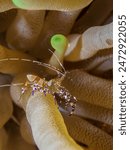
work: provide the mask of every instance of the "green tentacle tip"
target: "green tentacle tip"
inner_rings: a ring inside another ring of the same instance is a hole
[[[26,2],[28,4],[24,4],[26,3],[21,1],[23,0],[12,0],[13,4],[18,7],[21,8],[27,7],[25,6],[29,4]]]
[[[67,38],[63,35],[61,34],[57,34],[53,36],[52,36],[51,40],[51,44],[54,49],[59,52],[63,51],[67,48],[68,42]]]

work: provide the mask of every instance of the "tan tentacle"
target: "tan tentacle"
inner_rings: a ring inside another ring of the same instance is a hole
[[[88,103],[96,105],[110,109],[112,109],[113,104],[112,101],[112,81],[111,81],[97,77],[94,76],[87,73],[83,71],[78,70],[74,70],[67,73],[65,78],[64,79],[62,83],[63,85],[64,86],[69,90],[71,94],[77,97],[77,99],[79,99],[88,102]]]
[[[35,44],[39,36],[43,26],[44,22],[45,11],[40,10],[34,11],[36,10],[18,10],[18,11],[17,15],[15,19],[7,31],[6,39],[7,43],[10,48],[19,50],[24,51],[28,51],[32,49]]]
[[[33,95],[31,95],[31,89],[28,89],[26,93],[27,94],[25,94],[21,96],[21,87],[19,86],[20,87],[13,86],[14,83],[21,82],[21,80],[26,81],[26,76],[24,76],[20,75],[18,78],[18,76],[15,78],[11,87],[11,94],[13,99],[16,103],[20,103],[20,106],[24,109],[26,113],[27,119],[31,127],[34,139],[36,143],[36,144],[40,150],[46,149],[47,150],[82,150],[82,148],[76,144],[72,138],[70,137],[68,133],[62,117],[55,103],[53,96],[49,94],[45,95],[39,92],[35,92],[35,94]]]
[[[94,126],[88,122],[83,119],[79,118],[80,117],[72,116],[70,117],[66,115],[63,115],[67,128],[70,134],[75,140],[84,144],[88,145],[90,149],[99,150],[111,150],[112,148],[112,137],[100,129]]]
[[[9,88],[5,87],[7,88],[0,88],[0,128],[4,126],[7,121],[11,118],[13,111],[12,99],[11,99],[9,91]]]
[[[109,109],[94,105],[91,104],[83,101],[78,101],[76,107],[74,114],[80,117],[93,119],[94,120],[100,121],[107,124],[112,125],[113,123],[113,116],[112,118],[113,113],[112,109]]]
[[[72,61],[76,61],[90,58],[91,57],[95,54],[100,50],[102,49],[111,48],[113,45],[113,23],[108,24],[103,26],[95,26],[88,29],[82,34],[81,35],[79,34],[69,35],[68,37],[70,41],[70,44],[67,50],[66,49],[65,60]]]
[[[61,0],[63,1],[57,0],[54,1],[50,0],[38,0],[40,1],[34,0],[27,0],[29,1],[23,0],[15,0],[13,1],[17,3],[13,3],[12,0],[0,0],[0,12],[6,11],[13,8],[21,8],[29,10],[56,10],[69,11],[81,9],[89,5],[92,1],[93,0],[81,0],[83,1],[75,0]]]

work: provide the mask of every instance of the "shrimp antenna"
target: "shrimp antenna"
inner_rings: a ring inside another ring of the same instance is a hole
[[[65,74],[66,71],[64,67],[57,56],[52,50],[48,49],[54,56],[58,62],[59,64],[62,68]]]
[[[58,73],[59,74],[65,75],[64,74],[62,71],[55,67],[49,64],[40,62],[41,61],[34,60],[23,58],[4,58],[6,59],[1,59],[0,62],[7,61],[18,61],[31,62],[37,64],[37,65],[45,67],[50,69]]]

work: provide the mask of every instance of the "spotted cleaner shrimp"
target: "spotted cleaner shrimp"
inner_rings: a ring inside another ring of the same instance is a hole
[[[38,91],[42,93],[46,96],[47,94],[51,94],[54,98],[59,105],[63,105],[65,109],[69,111],[69,115],[71,115],[74,113],[76,105],[77,100],[76,97],[75,97],[69,93],[69,91],[63,86],[61,84],[66,75],[67,72],[62,64],[56,55],[49,49],[49,50],[54,56],[57,61],[62,69],[63,70],[61,70],[50,64],[40,62],[40,61],[33,60],[21,58],[9,58],[1,59],[0,62],[7,61],[16,61],[31,62],[37,65],[45,67],[56,72],[57,73],[57,77],[52,79],[48,81],[47,82],[46,78],[41,78],[36,75],[28,74],[26,75],[27,79],[28,80],[24,83],[22,83],[12,84],[15,86],[22,85],[21,93],[21,97],[28,89],[29,88],[31,88],[31,94],[34,95],[36,91]],[[0,85],[0,87],[10,86],[10,84],[5,84],[7,85]],[[66,38],[62,35],[61,36],[60,34],[60,38]],[[57,96],[60,100],[57,102]],[[58,36],[59,36],[59,35],[55,35]]]

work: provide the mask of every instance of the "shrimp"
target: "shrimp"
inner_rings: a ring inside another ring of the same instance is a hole
[[[44,95],[51,94],[54,98],[60,107],[62,105],[65,109],[65,110],[69,111],[69,115],[72,115],[74,112],[76,105],[77,100],[75,96],[71,95],[67,89],[61,85],[62,82],[65,77],[67,72],[62,64],[56,55],[49,49],[49,50],[54,56],[57,61],[61,67],[63,69],[59,69],[52,65],[51,64],[43,63],[39,61],[27,59],[21,58],[5,58],[0,60],[0,62],[7,61],[16,61],[31,62],[35,64],[36,65],[42,66],[54,71],[57,73],[57,77],[50,80],[49,81],[45,78],[41,78],[36,75],[28,74],[26,75],[27,79],[28,80],[24,83],[21,83],[13,84],[15,86],[22,85],[21,92],[21,96],[29,89],[27,88],[31,88],[32,92],[31,93],[33,96],[37,90],[38,91],[44,94]],[[0,87],[4,87],[9,86],[12,84],[7,84],[5,85],[0,85]]]

